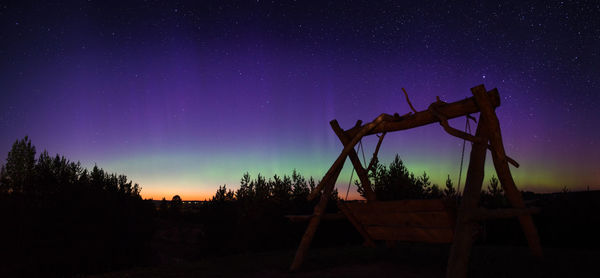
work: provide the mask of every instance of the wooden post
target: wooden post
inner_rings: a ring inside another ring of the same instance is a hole
[[[487,136],[485,127],[486,123],[484,118],[480,117],[475,136],[485,138],[483,142],[477,142],[473,143],[470,155],[469,165],[463,193],[463,198],[459,207],[453,242],[451,247],[446,276],[448,278],[459,278],[466,277],[468,268],[469,258],[473,241],[473,234],[475,230],[475,225],[471,220],[471,212],[477,209],[482,185],[484,177],[484,167],[487,148]]]
[[[365,191],[365,196],[368,201],[372,201],[376,200],[375,194],[371,186],[367,171],[364,169],[356,152],[353,148],[349,153],[349,157]],[[337,120],[331,120],[330,124],[333,130],[338,137],[341,142],[344,146],[348,144],[350,140],[338,123]]]
[[[362,138],[366,134],[371,131],[375,128],[382,123],[386,115],[382,114],[371,122],[365,125],[361,126],[359,131],[352,136],[348,143],[344,145],[344,149],[330,168],[321,182],[309,195],[308,198],[310,200],[314,199],[318,193],[322,190],[333,174],[335,169],[343,167],[346,158],[350,152],[354,151],[354,147]],[[337,179],[338,172],[335,178]]]
[[[295,255],[295,257],[290,268],[291,271],[295,271],[299,269],[303,262],[305,257],[321,219],[322,215],[323,215],[330,196],[335,186],[335,183],[343,167],[343,163],[336,166],[333,176],[328,181],[325,185],[324,190],[321,196],[319,203],[315,206],[314,211],[307,228],[303,236],[300,244]]]
[[[520,192],[516,187],[514,180],[510,171],[505,151],[502,140],[500,127],[498,119],[491,102],[485,92],[485,86],[481,85],[472,89],[473,94],[481,112],[481,117],[484,117],[489,129],[489,137],[493,162],[500,182],[505,192],[505,195],[514,208],[524,209],[525,205]],[[528,242],[532,254],[539,257],[543,254],[537,230],[533,222],[531,215],[522,215],[518,218]]]

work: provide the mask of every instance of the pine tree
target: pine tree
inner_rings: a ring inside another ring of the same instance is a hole
[[[298,201],[306,200],[310,192],[310,190],[305,178],[302,176],[294,169],[292,173],[292,185],[293,187],[292,192],[292,196],[293,200]]]
[[[219,188],[216,192],[214,196],[212,197],[211,202],[219,202],[234,201],[235,199],[235,195],[233,191],[231,190],[227,190],[225,185],[221,186],[219,186]]]
[[[32,180],[34,176],[34,169],[36,161],[35,158],[36,150],[27,136],[24,139],[15,141],[7,156],[6,163],[2,169],[0,178],[3,188],[0,189],[3,192],[23,192],[32,190]]]
[[[448,199],[451,199],[456,197],[457,193],[455,188],[454,187],[453,183],[448,174],[445,187],[446,187],[443,191],[443,196]]]

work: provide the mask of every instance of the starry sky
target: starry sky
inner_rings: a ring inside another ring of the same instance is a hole
[[[352,127],[356,120],[370,121],[381,113],[409,113],[401,88],[405,87],[416,109],[423,110],[438,96],[449,103],[471,96],[470,88],[480,84],[500,90],[501,106],[497,109],[507,153],[522,165],[512,169],[518,188],[540,192],[560,191],[565,186],[572,190],[600,189],[600,111],[600,4],[596,1],[510,1],[506,2],[380,1],[178,1],[117,1],[35,2],[15,1],[0,3],[0,157],[4,160],[13,142],[28,134],[38,149],[58,153],[91,168],[95,164],[111,172],[123,173],[142,186],[143,197],[158,199],[179,194],[185,200],[209,198],[221,184],[236,189],[244,171],[256,175],[290,174],[293,169],[319,180],[343,148],[327,123],[336,118],[344,129]],[[457,183],[462,141],[445,134],[438,124],[386,135],[379,158],[388,164],[397,153],[414,173],[426,172],[441,186],[448,174]],[[349,161],[337,182],[341,192],[345,192],[350,176]],[[370,158],[377,138],[363,139],[365,156]],[[450,120],[450,124],[463,130],[465,118]],[[486,171],[487,179],[494,173],[489,162]]]

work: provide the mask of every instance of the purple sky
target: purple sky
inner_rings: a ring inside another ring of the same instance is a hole
[[[243,172],[287,175],[294,169],[319,180],[342,149],[327,122],[337,118],[343,128],[350,128],[358,118],[368,122],[382,112],[403,114],[409,111],[400,88],[406,88],[416,109],[423,110],[438,96],[449,102],[472,96],[469,89],[479,84],[498,89],[503,100],[498,110],[507,153],[523,165],[512,171],[520,188],[537,191],[556,191],[566,186],[572,189],[600,189],[600,133],[598,129],[600,90],[600,5],[594,2],[485,3],[477,4],[420,2],[416,4],[356,2],[220,2],[130,2],[123,4],[93,1],[72,3],[16,3],[0,5],[0,155],[3,161],[13,141],[28,134],[38,149],[64,155],[89,167],[96,164],[112,172],[124,173],[143,187],[142,194],[155,199],[180,194],[185,199],[202,199],[213,194],[219,184],[236,188]],[[446,135],[438,124],[422,128],[388,135],[379,157],[388,164],[396,152],[417,175],[425,171],[440,185],[449,173],[456,182],[462,141]],[[344,191],[351,173],[347,164],[338,184]],[[376,142],[371,139],[363,141],[369,158]],[[464,118],[450,122],[457,128],[464,128]]]

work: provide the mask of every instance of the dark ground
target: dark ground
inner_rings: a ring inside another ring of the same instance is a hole
[[[356,245],[331,248],[312,249],[301,271],[292,274],[287,270],[294,254],[294,250],[243,254],[211,258],[190,262],[181,261],[155,267],[137,268],[124,271],[99,275],[93,277],[444,277],[449,246],[432,246],[416,244],[407,244],[390,249],[384,247],[368,248]],[[540,260],[529,256],[527,247],[518,246],[499,246],[481,245],[474,247],[470,264],[469,277],[600,277],[600,250],[593,249],[545,248],[545,258]]]
[[[391,250],[382,245],[376,248],[360,247],[361,237],[347,221],[323,222],[317,232],[307,259],[300,272],[290,273],[288,268],[294,256],[295,249],[304,231],[306,222],[290,226],[284,223],[267,222],[269,229],[262,231],[251,231],[258,223],[251,222],[243,229],[214,225],[205,226],[191,221],[178,222],[166,219],[158,222],[158,229],[153,240],[154,266],[140,267],[99,275],[95,277],[444,277],[450,245],[400,244]],[[482,222],[483,231],[472,251],[468,277],[600,277],[600,220],[598,212],[600,208],[600,191],[546,194],[540,195],[524,194],[525,199],[542,208],[542,212],[534,216],[546,257],[539,259],[530,256],[517,219],[499,219]],[[240,235],[256,235],[260,236],[239,239]],[[220,228],[211,233],[205,232],[211,227]],[[191,219],[206,219],[207,215],[197,216]],[[238,248],[243,242],[250,243]],[[205,248],[213,245],[219,248]]]

